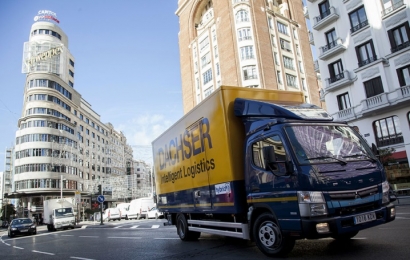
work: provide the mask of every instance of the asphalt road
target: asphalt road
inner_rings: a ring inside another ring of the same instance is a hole
[[[122,220],[108,223],[102,226],[98,224],[86,223],[80,228],[64,231],[48,232],[45,227],[39,227],[38,235],[8,238],[6,232],[0,232],[0,259],[84,259],[136,259],[140,260],[149,259],[219,259],[272,259],[263,255],[252,242],[213,235],[202,234],[198,242],[183,242],[178,238],[175,227],[162,226],[163,220],[149,220],[127,221]],[[355,238],[346,243],[339,243],[332,239],[308,240],[297,240],[294,250],[288,255],[287,259],[373,259],[408,259],[410,255],[410,248],[408,244],[410,240],[410,205],[398,205],[396,220],[390,223],[360,232]]]

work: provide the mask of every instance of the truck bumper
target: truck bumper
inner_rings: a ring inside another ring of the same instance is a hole
[[[376,216],[375,220],[359,224],[355,224],[355,216],[365,214],[371,212],[366,212],[360,213],[353,215],[333,217],[326,218],[312,219],[301,219],[302,227],[302,237],[311,239],[318,238],[328,237],[334,235],[339,235],[358,231],[393,221],[395,218],[395,206],[391,203],[377,210],[372,211]],[[317,224],[327,223],[329,230],[328,232],[323,232],[319,233],[317,230]]]

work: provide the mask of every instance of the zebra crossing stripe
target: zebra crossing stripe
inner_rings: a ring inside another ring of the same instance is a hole
[[[136,226],[129,227],[133,229],[138,227],[140,225],[136,225]]]
[[[159,225],[152,225],[151,229],[152,228],[159,228],[161,226]]]

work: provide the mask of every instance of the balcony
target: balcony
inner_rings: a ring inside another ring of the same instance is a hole
[[[356,118],[356,115],[353,107],[351,107],[346,109],[338,111],[336,114],[337,116],[337,120],[342,121],[348,121],[353,119]]]
[[[315,60],[314,63],[314,68],[315,72],[320,72],[320,70],[318,60]]]
[[[336,77],[328,78],[326,80],[326,85],[325,90],[328,91],[334,91],[341,88],[346,86],[352,84],[354,80],[350,75],[349,71],[346,70],[341,73],[335,76]]]
[[[390,14],[399,9],[401,9],[402,6],[404,10],[404,1],[400,1],[396,3],[387,8],[384,9],[381,14],[382,14],[382,17],[386,16]]]
[[[405,42],[396,46],[397,47],[391,48],[391,52],[394,53],[401,50],[406,48],[410,46],[410,41],[406,41],[408,42]]]
[[[337,38],[336,40],[326,45],[319,48],[320,49],[320,53],[319,57],[322,61],[323,60],[329,59],[329,58],[346,50],[346,47],[344,46],[341,38]]]
[[[309,31],[308,34],[309,39],[309,43],[312,45],[314,45],[314,42],[313,33]]]
[[[304,6],[303,9],[304,17],[307,19],[309,19],[309,14],[307,6]]]
[[[330,24],[339,18],[339,16],[336,12],[336,10],[334,7],[330,7],[327,11],[323,13],[319,16],[317,16],[313,18],[314,22],[314,24],[312,28],[316,30],[319,30]]]
[[[320,89],[319,94],[320,100],[321,102],[325,102],[325,94],[326,94],[324,90],[325,89]]]
[[[358,24],[358,25],[355,26],[350,29],[351,33],[353,34],[363,28],[367,26],[368,26],[368,20],[367,20],[363,22]]]
[[[390,104],[388,98],[387,93],[383,93],[366,99],[361,102],[362,106],[362,113],[365,114],[373,112],[376,110],[382,109],[387,107],[391,105]]]
[[[377,55],[374,55],[374,56],[367,59],[359,62],[358,65],[358,67],[361,67],[369,64],[377,60]]]
[[[317,0],[306,0],[312,3],[313,3]]]

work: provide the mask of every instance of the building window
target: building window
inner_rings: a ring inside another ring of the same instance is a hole
[[[73,88],[74,88],[74,83],[70,81],[69,82],[69,86]]]
[[[242,60],[253,59],[254,57],[253,50],[253,46],[243,46],[245,47],[241,47],[241,58]]]
[[[69,75],[72,77],[74,77],[74,72],[70,70],[69,71]]]
[[[327,45],[323,47],[321,47],[323,52],[324,52],[333,48],[337,45],[337,37],[335,29],[332,29],[332,30],[328,32],[325,34],[326,36]]]
[[[216,66],[217,76],[221,75],[220,74],[220,70],[219,63],[216,63]]]
[[[256,66],[254,65],[250,66],[247,66],[243,67],[243,74],[244,80],[255,79],[257,79]]]
[[[288,35],[289,35],[288,30],[288,26],[280,22],[277,22],[278,31],[283,34]]]
[[[74,67],[74,60],[73,62],[70,58],[69,62],[72,67]]]
[[[286,56],[283,56],[283,60],[285,68],[293,70],[295,70],[294,65],[293,59]]]
[[[296,28],[293,28],[293,35],[294,39],[296,39],[297,41],[298,37]]]
[[[268,24],[270,29],[274,29],[273,26],[273,21],[272,17],[269,16],[268,19]]]
[[[237,12],[236,15],[236,21],[239,22],[245,22],[249,21],[248,12],[244,10],[241,10]]]
[[[343,68],[342,61],[340,60],[337,61],[328,65],[330,75],[329,82],[330,84],[340,80],[344,78]]]
[[[203,68],[211,62],[210,54],[208,51],[208,53],[201,57],[201,67]]]
[[[393,53],[410,46],[409,38],[410,32],[409,26],[408,22],[405,23],[388,31],[388,34],[391,46],[391,52]]]
[[[390,117],[375,121],[373,124],[373,129],[375,133],[377,146],[381,147],[400,143],[403,143],[404,141],[402,133],[400,126],[399,118],[396,116],[392,116]]]
[[[280,39],[281,49],[285,50],[289,52],[292,52],[291,46],[290,42],[285,40],[281,38]]]
[[[218,47],[216,46],[214,46],[214,55],[216,59],[218,56]]]
[[[397,69],[397,71],[399,82],[401,87],[408,86],[410,85],[410,65],[408,65],[405,67]]]
[[[297,77],[293,75],[287,74],[286,73],[286,78],[287,84],[289,87],[298,88],[297,79]]]
[[[212,80],[212,70],[210,69],[208,70],[204,73],[203,74],[203,83],[204,85]]]
[[[281,73],[280,71],[277,71],[277,76],[278,84],[282,84],[282,80]]]
[[[351,33],[352,33],[368,25],[368,22],[364,6],[362,6],[349,14],[349,16],[351,27]]]
[[[203,39],[200,43],[200,51],[202,51],[207,47],[209,46],[209,38],[207,37]]]
[[[358,60],[358,66],[361,67],[365,65],[369,64],[374,61],[377,60],[377,56],[375,53],[374,46],[372,40],[369,41],[356,47],[356,52]]]
[[[248,27],[246,28],[244,28],[238,29],[238,40],[241,41],[246,40],[250,40],[252,39],[251,34],[250,28]]]
[[[278,55],[275,51],[274,53],[274,56],[275,64],[279,66],[280,64],[278,59]]]
[[[404,1],[402,0],[384,0],[382,1],[383,9],[382,15],[386,15],[392,12],[397,9],[403,5],[404,5]]]
[[[209,96],[213,91],[213,86],[210,87],[205,90],[204,91],[204,96],[205,98]]]
[[[349,96],[349,94],[347,93],[343,93],[345,94],[338,95],[337,98],[339,109],[340,111],[343,110],[347,109],[351,107]]]
[[[366,93],[366,97],[368,98],[384,93],[381,77],[377,77],[368,81],[364,82],[365,91]]]
[[[303,77],[301,80],[302,84],[302,87],[304,91],[307,91],[306,85],[306,81]]]
[[[316,22],[318,22],[326,17],[331,14],[330,7],[330,5],[328,1],[324,1],[318,5],[319,7],[320,16],[318,17],[316,17]]]
[[[298,61],[299,69],[300,72],[303,73],[304,73],[303,65],[301,61]]]

